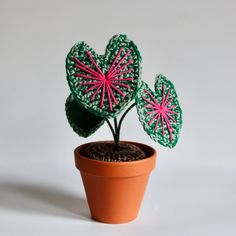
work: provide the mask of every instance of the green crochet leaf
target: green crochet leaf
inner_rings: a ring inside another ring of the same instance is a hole
[[[80,42],[74,45],[67,56],[66,63],[67,79],[71,90],[76,99],[83,106],[92,113],[98,116],[106,118],[115,117],[125,108],[136,95],[140,80],[141,70],[141,56],[135,44],[124,35],[116,35],[109,41],[104,55],[99,55],[89,46],[84,42]]]
[[[178,140],[179,132],[182,126],[182,111],[179,104],[177,94],[175,90],[174,86],[166,77],[162,75],[156,76],[155,89],[155,93],[149,88],[147,84],[143,82],[136,96],[136,106],[140,121],[143,125],[144,129],[153,140],[160,143],[161,145],[172,148],[175,146]]]
[[[66,102],[65,107],[67,118],[69,122],[70,125],[73,129],[78,135],[83,137],[87,137],[94,133],[98,128],[104,124],[105,119],[104,119],[93,114],[88,111],[82,106],[78,103],[72,94],[67,98]]]

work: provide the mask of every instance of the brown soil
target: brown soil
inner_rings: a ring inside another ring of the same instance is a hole
[[[83,148],[80,152],[80,154],[88,158],[102,161],[115,162],[125,162],[139,160],[146,158],[144,151],[137,146],[132,144],[126,143],[120,143],[120,145],[115,147],[114,143],[91,143]]]

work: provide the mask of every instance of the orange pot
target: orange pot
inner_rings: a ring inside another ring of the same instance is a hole
[[[131,143],[138,146],[146,153],[147,157],[142,160],[127,162],[110,162],[93,160],[80,155],[80,152],[87,144],[82,145],[76,148],[74,152],[75,156],[75,162],[76,166],[80,171],[84,186],[92,218],[105,223],[125,223],[134,220],[137,216],[142,200],[150,173],[154,169],[156,160],[156,151],[151,147],[140,143],[130,142],[125,143]]]

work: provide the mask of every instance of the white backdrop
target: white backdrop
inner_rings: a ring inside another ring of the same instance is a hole
[[[236,2],[227,0],[216,1],[206,0],[152,1],[110,0],[90,1],[56,1],[48,0],[34,1],[0,0],[0,183],[0,235],[6,236],[23,235],[126,235],[204,236],[235,235],[236,201],[236,159],[234,151],[236,114],[235,110],[236,48]],[[158,150],[158,165],[152,174],[138,219],[132,223],[120,225],[106,225],[90,220],[80,176],[74,166],[73,148],[85,142],[112,138],[109,128],[105,125],[91,137],[84,139],[77,136],[68,125],[64,110],[64,102],[69,93],[65,75],[64,63],[66,55],[75,42],[84,40],[102,55],[109,39],[117,33],[124,33],[138,45],[143,58],[143,78],[152,88],[155,74],[164,73],[175,85],[183,111],[183,127],[179,142],[175,149],[166,149],[149,139],[138,120],[135,109],[128,115],[122,129],[122,139],[147,143]]]

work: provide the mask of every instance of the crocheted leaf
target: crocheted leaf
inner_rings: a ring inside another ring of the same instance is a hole
[[[135,44],[124,35],[116,35],[109,41],[104,55],[99,55],[90,47],[84,42],[80,42],[74,45],[67,56],[66,63],[67,79],[72,92],[80,104],[92,113],[105,118],[116,117],[130,102],[136,95],[140,79],[141,69],[141,57]]]
[[[162,75],[158,75],[156,78],[155,87],[155,93],[151,91],[146,83],[142,82],[141,88],[139,90],[136,97],[136,104],[140,122],[141,122],[145,130],[153,140],[158,142],[162,145],[171,148],[175,146],[178,140],[179,131],[182,126],[182,111],[179,104],[177,94],[175,90],[174,86],[166,77]]]
[[[105,120],[104,119],[93,114],[88,111],[82,106],[78,103],[72,94],[67,98],[66,102],[65,107],[67,118],[69,122],[70,125],[73,129],[79,136],[86,137],[90,136],[93,133],[101,126],[102,126]]]

